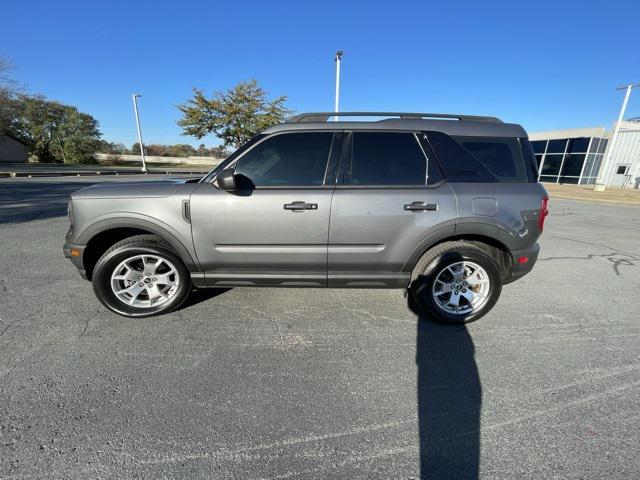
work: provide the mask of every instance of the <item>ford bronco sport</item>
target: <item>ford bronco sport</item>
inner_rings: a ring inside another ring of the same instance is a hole
[[[335,113],[307,113],[269,128],[236,151],[202,179],[96,185],[74,192],[69,203],[70,224],[63,251],[84,278],[91,280],[97,297],[111,310],[127,317],[145,317],[177,309],[194,287],[258,287],[408,288],[415,304],[430,318],[448,323],[464,323],[480,318],[495,305],[503,285],[528,274],[536,261],[547,208],[547,192],[537,181],[537,169],[533,151],[523,127],[490,117],[438,114],[345,112],[340,117],[373,117],[373,121],[338,121]]]

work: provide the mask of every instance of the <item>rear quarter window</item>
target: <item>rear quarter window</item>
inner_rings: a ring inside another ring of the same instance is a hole
[[[443,170],[448,180],[454,182],[530,182],[530,175],[526,168],[521,146],[518,138],[455,136],[450,136],[440,132],[429,132],[428,137]]]

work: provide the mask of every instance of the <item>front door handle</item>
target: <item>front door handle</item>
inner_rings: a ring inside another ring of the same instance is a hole
[[[437,211],[438,207],[438,204],[416,201],[409,204],[404,204],[404,211]]]
[[[307,203],[303,201],[297,201],[290,203],[283,206],[285,210],[295,211],[314,210],[318,210],[318,204],[314,203]]]

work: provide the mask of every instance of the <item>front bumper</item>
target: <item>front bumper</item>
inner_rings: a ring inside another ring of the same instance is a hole
[[[513,261],[510,271],[505,279],[504,284],[510,283],[521,278],[532,270],[537,260],[540,249],[539,243],[535,243],[532,247],[526,249],[516,250],[512,250],[511,253]],[[520,263],[518,259],[525,256],[528,260],[524,263]]]
[[[63,247],[63,251],[66,258],[69,258],[76,267],[78,271],[82,278],[88,279],[86,273],[83,260],[84,252],[86,245],[80,245],[66,242]],[[79,254],[72,254],[72,249],[74,252],[79,252]]]

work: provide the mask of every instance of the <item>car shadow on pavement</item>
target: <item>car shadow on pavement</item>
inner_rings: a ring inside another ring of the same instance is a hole
[[[439,324],[419,314],[416,337],[417,389],[421,479],[446,478],[459,479],[477,479],[479,474],[480,436],[480,420],[482,391],[479,374],[474,355],[475,351],[474,344],[465,326]],[[410,308],[416,313],[415,307],[410,300]]]
[[[184,303],[179,309],[184,309],[196,305],[200,303],[208,300],[224,293],[231,290],[231,288],[204,288],[202,289],[193,289],[190,294],[187,298]]]

